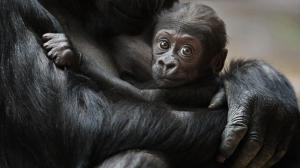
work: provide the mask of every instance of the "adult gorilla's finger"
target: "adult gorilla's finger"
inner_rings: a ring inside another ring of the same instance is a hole
[[[250,140],[250,139],[246,141],[246,142],[239,153],[236,155],[238,156],[233,164],[232,168],[243,168],[247,167],[252,160],[257,154],[260,150],[262,146],[262,142],[259,142],[255,140]]]
[[[278,124],[274,127],[273,124],[269,126],[273,126],[268,128],[267,136],[266,137],[262,148],[259,152],[255,158],[248,167],[251,168],[260,168],[265,166],[271,159],[274,155],[276,151],[276,149],[279,143],[281,138],[280,138],[283,128],[282,129],[283,124],[279,121],[279,122],[277,121]]]
[[[248,129],[248,120],[249,118],[248,113],[246,109],[242,107],[239,108],[231,107],[228,112],[228,122],[224,131],[223,132],[222,140],[220,149],[220,153],[217,159],[218,162],[223,162],[230,156],[231,156],[239,144],[240,142],[246,134]]]
[[[224,88],[221,88],[215,96],[214,94],[214,97],[212,99],[208,108],[214,109],[222,107],[225,103],[226,101],[226,97]]]
[[[237,157],[234,161],[233,166],[235,168],[240,168],[247,167],[250,163],[256,156],[262,148],[263,146],[263,142],[265,141],[264,136],[265,138],[266,129],[267,129],[265,125],[268,122],[264,121],[264,112],[259,112],[260,115],[256,114],[256,116],[254,113],[252,120],[251,127],[248,132],[246,142],[241,146],[241,150],[237,153]]]
[[[289,129],[285,128],[284,130],[291,130],[286,133],[286,134],[282,136],[281,143],[279,143],[279,144],[274,155],[273,156],[265,165],[266,168],[271,167],[283,158],[283,157],[286,153],[288,149],[290,143],[294,135],[295,126],[293,126]]]
[[[260,168],[264,167],[265,164],[271,159],[275,152],[276,148],[276,146],[269,145],[267,146],[263,146],[263,147],[260,152],[259,152],[255,158],[250,164],[251,165],[247,167],[249,168]]]
[[[268,168],[273,166],[274,165],[283,158],[286,153],[288,149],[288,146],[284,147],[286,148],[282,148],[278,150],[277,150],[273,157],[265,164],[264,168]]]

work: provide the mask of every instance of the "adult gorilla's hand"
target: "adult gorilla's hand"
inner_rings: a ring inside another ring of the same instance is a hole
[[[293,135],[299,117],[297,101],[292,87],[289,83],[286,78],[269,65],[261,61],[239,61],[232,62],[228,70],[224,75],[224,89],[219,92],[212,101],[211,107],[215,107],[221,104],[227,97],[228,107],[228,122],[223,133],[221,146],[218,161],[222,162],[234,153],[233,168],[243,168],[248,167],[252,168],[269,167],[273,165],[281,159],[287,151],[288,145]],[[239,144],[239,148],[236,149]]]

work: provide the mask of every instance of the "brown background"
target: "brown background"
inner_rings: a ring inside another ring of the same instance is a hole
[[[180,0],[183,2],[192,1],[202,3],[213,7],[219,15],[225,22],[227,26],[227,30],[229,37],[229,42],[228,46],[229,52],[229,60],[236,58],[253,58],[262,59],[273,65],[277,69],[287,76],[293,85],[299,98],[300,98],[300,0]]]

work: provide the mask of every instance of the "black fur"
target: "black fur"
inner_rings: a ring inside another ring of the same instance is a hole
[[[131,100],[113,103],[105,97],[93,82],[83,76],[79,76],[68,71],[62,71],[56,68],[46,57],[40,45],[40,33],[45,33],[50,31],[59,32],[61,28],[56,25],[57,21],[35,0],[4,0],[0,2],[1,34],[0,44],[1,62],[1,81],[0,85],[1,95],[1,108],[0,167],[6,168],[11,167],[23,167],[27,168],[44,167],[92,167],[98,165],[108,157],[123,151],[134,149],[158,150],[166,154],[170,159],[175,161],[180,158],[179,164],[188,161],[192,163],[202,163],[213,156],[216,150],[220,135],[226,119],[226,113],[222,111],[210,111],[204,108],[201,113],[193,114],[178,118],[168,107],[138,102]],[[45,22],[50,25],[48,30],[36,29],[37,25]],[[24,11],[32,11],[28,17]],[[33,20],[29,22],[24,18],[29,17]],[[208,148],[211,153],[207,153]]]
[[[126,33],[127,34],[137,34],[141,32],[146,26],[150,26],[155,15],[159,13],[162,10],[171,7],[173,3],[179,0],[153,0],[149,1],[137,0],[91,0],[87,1],[83,0],[62,0],[64,1],[56,0],[49,1],[45,0],[37,0],[46,5],[58,4],[71,12],[72,15],[80,20],[90,33],[99,38],[103,38],[110,37],[114,35]]]
[[[66,70],[57,69],[46,57],[40,41],[41,35],[48,32],[61,32],[62,30],[56,19],[41,6],[37,0],[0,0],[0,7],[0,148],[0,168],[26,168],[95,167],[110,157],[124,151],[137,149],[155,151],[159,151],[172,163],[173,167],[205,164],[214,161],[214,156],[218,148],[221,133],[226,123],[226,110],[211,111],[206,109],[199,109],[197,113],[177,113],[171,112],[170,108],[164,105],[150,104],[130,100],[115,102],[110,101],[94,83],[89,79]],[[257,66],[264,66],[264,64],[253,62],[256,66],[250,67],[241,65],[237,70],[249,72],[249,76],[255,77],[262,70],[254,71]],[[283,77],[283,89],[289,89]],[[281,78],[277,73],[273,76]]]

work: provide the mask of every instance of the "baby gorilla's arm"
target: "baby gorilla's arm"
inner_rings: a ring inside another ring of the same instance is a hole
[[[171,105],[181,106],[198,107],[207,107],[212,99],[215,93],[221,88],[221,84],[218,80],[212,79],[204,81],[173,88],[151,89],[142,90],[143,95],[147,95],[149,101],[162,101],[167,103]]]
[[[58,67],[68,67],[79,71],[96,81],[100,85],[105,89],[111,89],[121,94],[143,100],[147,100],[147,96],[142,94],[140,89],[139,89],[127,82],[123,80],[118,77],[108,74],[104,71],[89,65],[90,65],[83,55],[76,51],[72,46],[65,34],[61,33],[48,33],[43,35],[43,40],[46,42],[42,45],[48,52],[47,54],[48,58],[52,59]]]

